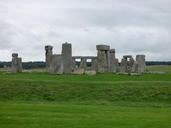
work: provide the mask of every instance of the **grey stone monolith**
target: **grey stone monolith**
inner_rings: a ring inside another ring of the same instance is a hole
[[[22,57],[18,58],[18,72],[22,72],[22,68],[23,70],[22,65],[22,58],[20,58]]]
[[[14,73],[22,72],[22,59],[20,58],[18,58],[18,54],[17,53],[13,53],[12,56],[11,68],[11,72]]]
[[[45,52],[46,50],[45,57],[46,65],[47,69],[47,71],[49,67],[52,60],[53,50],[53,46],[49,45],[48,45],[46,46],[45,47]]]
[[[72,56],[72,45],[71,44],[66,42],[67,43],[62,44],[62,55],[63,69],[63,73],[71,73],[73,68],[72,67],[73,63]]]
[[[136,57],[137,67],[136,72],[139,73],[144,73],[145,69],[145,55],[137,55]]]
[[[97,66],[98,72],[102,73],[107,72],[111,71],[110,70],[110,53],[109,55],[110,46],[104,45],[97,45],[96,47],[98,51],[97,56]]]
[[[52,59],[50,64],[49,67],[49,73],[52,74],[63,74],[63,67],[62,60],[62,56],[58,54],[54,54],[53,56],[52,54]]]
[[[110,49],[110,68],[109,66],[110,72],[116,72],[117,67],[116,63],[115,54],[115,49]]]
[[[134,60],[132,56],[130,55],[127,55],[123,56],[123,58],[121,62],[121,72],[131,73],[132,71],[133,66],[134,64]]]
[[[86,69],[87,65],[86,58],[82,57],[84,58],[81,58],[81,60],[79,68]]]
[[[126,72],[127,62],[125,58],[122,58],[121,63],[120,72]]]
[[[116,58],[115,57],[114,64],[114,73],[118,72],[119,70],[119,60]]]
[[[91,70],[95,70],[97,73],[97,58],[92,58],[91,66]]]

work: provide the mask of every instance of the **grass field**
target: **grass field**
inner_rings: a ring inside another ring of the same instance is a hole
[[[53,104],[49,103],[44,104],[26,103],[12,103],[6,102],[8,103],[0,103],[0,124],[1,128],[170,128],[171,126],[170,122],[171,118],[171,108],[144,107],[133,107],[115,106],[93,105],[87,105],[57,104]]]
[[[162,72],[171,73],[171,66],[169,64],[168,66],[164,65],[157,65],[155,66],[146,66],[146,70],[149,71],[161,71]]]
[[[0,72],[0,128],[52,128],[131,128],[171,128],[171,73],[163,74],[145,74],[141,76],[133,76],[109,74],[98,74],[94,76],[82,75],[50,75],[46,73],[27,73],[11,74],[3,72]]]

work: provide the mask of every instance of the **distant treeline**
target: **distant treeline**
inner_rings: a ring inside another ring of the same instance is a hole
[[[23,62],[22,65],[24,69],[32,69],[41,68],[45,68],[46,67],[46,63],[42,61],[38,62]],[[0,68],[11,67],[11,62],[0,62]]]
[[[39,61],[35,62],[23,62],[23,68],[26,69],[32,69],[41,68],[45,68],[46,67],[46,63],[42,61]],[[146,64],[147,66],[154,65],[171,65],[171,61],[147,61]],[[0,62],[0,68],[10,67],[11,66],[11,62]]]
[[[146,65],[148,66],[153,65],[171,65],[171,61],[146,61]]]

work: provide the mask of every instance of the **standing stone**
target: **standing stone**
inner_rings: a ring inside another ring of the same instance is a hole
[[[126,55],[125,57],[124,55],[121,63],[121,72],[131,73],[132,71],[133,66],[134,64],[134,60],[132,56],[130,55]]]
[[[123,57],[121,61],[121,65],[120,72],[126,72],[127,64],[127,62],[125,58]]]
[[[17,53],[13,53],[12,56],[11,68],[11,72],[14,73],[22,72],[22,59],[20,58],[18,58],[18,54]]]
[[[145,70],[145,55],[137,55],[136,57],[137,67],[136,72],[139,73],[143,73]]]
[[[81,60],[79,68],[85,69],[86,70],[87,65],[86,58],[82,57],[84,58],[81,58]]]
[[[50,64],[52,60],[53,50],[52,52],[53,48],[53,47],[49,45],[45,46],[45,51],[46,51],[45,55],[46,63],[47,71],[50,66]]]
[[[49,73],[52,74],[63,74],[63,67],[62,60],[62,56],[58,54],[54,54],[53,56],[52,54],[52,59],[50,64],[49,67]]]
[[[115,53],[115,49],[110,49],[110,72],[116,72],[117,67],[116,69],[117,66],[116,65]]]
[[[71,73],[72,71],[72,63],[73,65],[72,56],[72,45],[71,44],[66,42],[67,43],[62,44],[62,56],[63,68],[63,72],[66,73]]]
[[[22,72],[22,58],[18,58],[18,72]]]
[[[114,73],[118,72],[119,71],[119,67],[118,69],[119,65],[119,62],[117,58],[115,58],[114,63]]]
[[[92,70],[98,71],[97,70],[97,58],[92,58],[91,69]]]
[[[77,68],[78,68],[76,64],[75,58],[72,58],[72,72]]]
[[[98,72],[104,73],[105,72],[109,72],[110,70],[110,53],[109,55],[110,46],[104,45],[97,45],[96,47],[98,51],[97,56],[97,64]]]
[[[134,65],[134,60],[132,56],[130,56],[128,61],[127,59],[127,68],[126,72],[129,73],[131,73]]]

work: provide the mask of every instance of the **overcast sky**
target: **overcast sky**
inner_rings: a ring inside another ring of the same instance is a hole
[[[10,61],[12,52],[17,52],[23,59],[23,61],[39,61],[44,60],[44,53],[45,55],[44,46],[47,45],[54,45],[54,53],[61,54],[61,44],[67,41],[68,42],[72,43],[73,55],[96,55],[96,44],[106,44],[116,49],[116,56],[120,59],[123,55],[127,55],[131,54],[135,57],[136,54],[145,54],[147,60],[171,60],[171,0],[0,0],[0,61]]]

